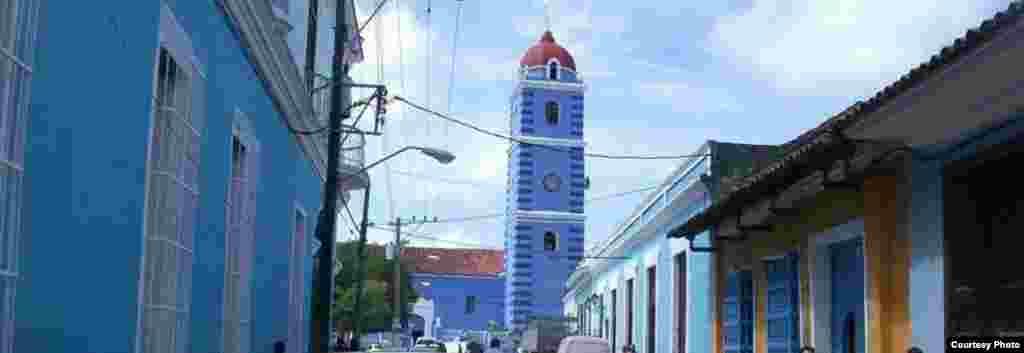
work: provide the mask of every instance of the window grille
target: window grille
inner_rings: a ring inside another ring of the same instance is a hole
[[[558,63],[553,61],[549,63],[549,69],[548,78],[551,80],[557,80],[559,71],[558,64]]]
[[[150,144],[148,194],[147,200],[143,284],[143,307],[141,327],[141,352],[187,352],[188,341],[193,247],[193,234],[199,194],[198,176],[202,122],[200,114],[193,115],[193,98],[202,96],[195,93],[192,71],[182,66],[164,47],[159,52],[153,130]]]
[[[477,299],[475,296],[467,296],[466,299],[466,313],[467,315],[472,314],[475,312],[476,303]]]
[[[307,234],[306,227],[307,218],[304,210],[296,205],[294,212],[294,233],[291,240],[290,253],[289,296],[289,323],[287,344],[289,352],[304,352],[306,347],[305,321],[306,307],[305,264],[308,256],[307,252],[310,248],[306,239]]]
[[[544,233],[544,239],[543,237],[544,245],[544,249],[547,251],[554,251],[557,249],[558,241],[558,237],[556,233],[549,231]]]
[[[39,0],[21,0],[16,2],[0,1],[0,353],[13,352],[16,285],[19,273],[18,264],[18,246],[21,235],[22,184],[23,176],[23,159],[30,86],[33,69]]]
[[[252,132],[249,117],[237,110],[233,119],[233,132],[231,146],[231,173],[225,207],[227,217],[225,237],[225,288],[222,327],[222,335],[223,353],[245,353],[250,351],[251,339],[251,328],[252,256],[255,233],[255,202],[259,160],[259,145]]]

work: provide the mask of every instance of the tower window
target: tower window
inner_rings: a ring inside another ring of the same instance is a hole
[[[547,231],[544,235],[543,242],[544,240],[544,249],[547,251],[555,251],[557,248],[558,238],[557,234],[551,231]]]
[[[465,311],[467,315],[472,314],[475,312],[476,304],[477,299],[476,296],[467,296],[466,299],[466,309]]]
[[[548,68],[548,78],[551,80],[557,80],[558,78],[558,71],[559,73],[558,63],[554,61],[553,61],[549,63]]]
[[[546,122],[550,125],[557,125],[559,120],[559,109],[558,102],[550,101],[545,104],[545,114]]]

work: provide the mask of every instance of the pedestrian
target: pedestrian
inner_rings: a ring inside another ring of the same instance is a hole
[[[490,342],[490,348],[489,348],[484,352],[487,353],[502,353],[500,349],[501,343],[499,339],[495,338],[493,338]]]

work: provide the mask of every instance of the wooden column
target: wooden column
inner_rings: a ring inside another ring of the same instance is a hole
[[[908,307],[909,293],[908,283],[910,252],[907,234],[907,219],[908,207],[906,193],[907,187],[902,176],[885,175],[868,177],[864,182],[864,245],[867,299],[865,298],[868,310],[867,325],[868,352],[882,352],[903,353],[908,347],[908,337],[911,332]]]

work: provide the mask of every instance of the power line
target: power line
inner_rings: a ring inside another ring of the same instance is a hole
[[[359,27],[357,32],[356,34],[357,36],[361,34],[370,21],[372,21],[387,1],[388,0],[381,0],[375,8],[374,10],[364,23]]]
[[[493,219],[504,217],[505,213],[493,213],[489,214],[443,219],[432,222],[432,224],[457,223],[462,223]],[[651,186],[622,192],[609,194],[595,197],[585,200],[587,202],[601,201],[609,199],[621,197],[658,188],[660,186]]]
[[[416,239],[429,240],[437,242],[441,242],[466,246],[470,246],[482,248],[499,249],[495,246],[481,243],[467,242],[445,239],[434,237],[430,234],[426,235],[413,233],[406,231],[401,232],[402,236]],[[372,228],[383,230],[394,231],[394,227],[373,225]]]
[[[522,145],[529,145],[561,152],[565,152],[572,153],[577,152],[570,149],[562,149],[547,145],[533,143],[524,141],[487,130],[437,112],[412,102],[400,96],[393,96],[393,99],[404,103],[429,114],[484,134],[503,139]],[[645,160],[662,159],[682,159],[709,156],[709,154],[697,154],[664,156],[622,156],[594,153],[583,153],[584,156],[596,158],[611,159]]]
[[[473,186],[483,188],[505,188],[505,185],[491,184],[472,180],[448,178],[411,172],[391,169],[390,173],[410,177],[441,182],[448,184]]]
[[[463,0],[456,0],[457,4],[457,9],[455,17],[455,30],[453,36],[452,51],[450,61],[451,61],[451,65],[449,81],[449,87],[447,97],[448,104],[447,111],[452,112],[452,99],[454,87],[456,66],[457,51],[460,29],[460,19],[462,10]],[[444,148],[448,149],[448,124],[443,125],[444,131]]]

